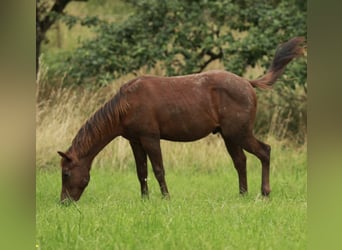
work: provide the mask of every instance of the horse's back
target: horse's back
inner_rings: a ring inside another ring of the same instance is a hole
[[[209,98],[212,90],[216,90],[221,91],[234,98],[242,100],[250,98],[253,94],[254,90],[249,82],[239,76],[229,72],[221,70],[212,70],[206,72],[181,76],[164,77],[156,76],[142,76],[135,79],[122,86],[122,89],[124,93],[131,96],[139,101],[139,98],[147,97],[149,99],[153,98],[161,104],[165,102],[169,103],[173,99],[176,106],[177,104],[177,99],[183,98],[194,99],[192,98],[201,99]]]

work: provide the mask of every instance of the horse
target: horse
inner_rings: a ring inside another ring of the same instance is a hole
[[[82,126],[74,138],[70,147],[65,152],[57,151],[61,158],[62,189],[60,198],[62,202],[66,200],[78,201],[90,180],[90,171],[93,159],[106,145],[116,137],[121,136],[129,141],[133,154],[142,197],[148,197],[147,174],[148,176],[147,156],[150,160],[155,177],[159,184],[162,196],[166,198],[170,197],[165,178],[165,174],[160,144],[161,139],[179,142],[188,142],[197,140],[205,137],[211,133],[220,133],[237,172],[239,184],[239,194],[245,194],[248,190],[247,184],[246,161],[244,150],[254,155],[260,160],[262,168],[261,187],[261,194],[266,197],[271,193],[269,181],[271,146],[255,138],[253,131],[257,105],[256,88],[270,89],[285,69],[287,64],[295,58],[304,54],[304,49],[301,45],[304,41],[304,37],[295,37],[277,47],[272,63],[266,73],[256,80],[248,80],[228,71],[220,70],[212,70],[200,73],[181,76],[164,77],[156,76],[141,76],[134,79],[121,86],[115,95],[93,114]]]

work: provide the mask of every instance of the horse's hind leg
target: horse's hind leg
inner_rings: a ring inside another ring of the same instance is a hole
[[[246,157],[241,146],[240,146],[232,141],[228,140],[228,138],[224,138],[224,141],[227,149],[233,161],[235,169],[237,170],[239,181],[239,188],[240,194],[244,194],[247,193],[248,189],[247,179],[246,162]]]
[[[145,138],[141,138],[141,141],[142,145],[150,159],[155,176],[160,186],[161,191],[162,195],[166,198],[169,198],[169,194],[166,183],[165,178],[165,173],[163,165],[161,150],[160,145],[160,139],[158,138],[144,137]]]
[[[250,135],[250,136],[241,141],[241,144],[244,149],[258,157],[261,162],[262,166],[262,176],[261,191],[262,195],[267,196],[268,196],[271,191],[269,182],[270,164],[270,155],[271,147],[268,145],[258,140],[252,135]]]
[[[141,192],[142,198],[148,197],[148,191],[147,178],[148,174],[147,165],[147,155],[140,142],[130,141],[130,143],[134,156],[136,164],[137,173],[138,177],[141,187]]]

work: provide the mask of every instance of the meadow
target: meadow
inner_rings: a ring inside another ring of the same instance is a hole
[[[149,177],[150,193],[150,200],[141,200],[139,186],[132,161],[128,161],[127,169],[118,170],[115,166],[99,167],[94,164],[91,174],[91,182],[79,202],[63,206],[58,202],[61,185],[59,169],[38,169],[36,184],[36,239],[37,249],[206,249],[306,249],[306,218],[307,214],[306,179],[306,156],[304,148],[295,150],[275,144],[272,163],[271,182],[273,190],[270,198],[266,199],[260,196],[260,167],[258,161],[248,154],[249,195],[243,196],[238,195],[237,175],[229,158],[204,151],[196,152],[198,148],[211,150],[209,145],[203,145],[205,142],[195,142],[195,145],[179,145],[186,151],[177,156],[182,160],[176,161],[166,160],[166,176],[171,196],[170,200],[162,200],[158,185],[152,173]],[[182,161],[189,156],[190,151],[207,156],[191,161]],[[166,152],[174,150],[179,144],[163,143]],[[216,161],[217,165],[211,169],[206,168],[212,158],[222,158]]]

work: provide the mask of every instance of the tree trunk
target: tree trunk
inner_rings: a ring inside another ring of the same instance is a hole
[[[45,9],[42,7],[38,6],[38,1],[36,4],[36,78],[39,71],[39,58],[41,50],[41,45],[45,38],[46,33],[51,26],[56,20],[56,15],[51,15],[55,13],[60,14],[62,14],[64,9],[69,2],[74,1],[82,2],[86,2],[89,0],[55,0],[53,5],[50,10],[46,13],[43,13]],[[41,20],[39,17],[44,15],[44,18]]]

